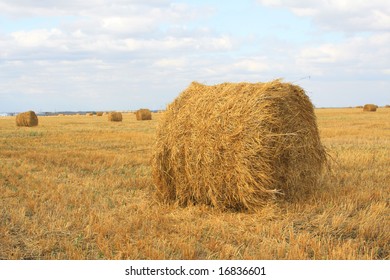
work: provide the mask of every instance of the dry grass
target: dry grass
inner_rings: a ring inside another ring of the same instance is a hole
[[[114,122],[122,122],[122,113],[118,112],[111,112],[109,113],[108,114],[108,120]]]
[[[363,111],[375,112],[377,110],[378,106],[374,104],[365,104],[363,107]]]
[[[38,118],[34,111],[28,111],[18,114],[16,117],[16,125],[19,126],[31,127],[39,125],[38,124]]]
[[[151,120],[152,118],[152,114],[150,110],[148,109],[140,109],[135,112],[136,118],[138,120]]]
[[[226,83],[213,86],[207,86],[194,82],[169,106],[157,131],[157,141],[153,163],[153,171],[160,198],[164,201],[178,201],[180,205],[184,205],[201,203],[223,209],[230,208],[238,210],[253,210],[267,203],[279,194],[288,199],[292,199],[306,195],[315,189],[326,159],[326,154],[320,141],[313,106],[301,87],[276,80],[268,83]]]
[[[390,259],[390,228],[389,223],[390,207],[390,139],[390,110],[379,108],[375,114],[366,114],[360,109],[317,109],[316,113],[321,137],[331,156],[332,171],[323,176],[321,189],[302,200],[288,201],[280,198],[256,213],[226,212],[200,205],[183,208],[175,205],[161,205],[153,199],[155,191],[151,174],[150,161],[157,123],[162,114],[154,114],[151,122],[138,122],[132,117],[125,117],[122,123],[108,122],[101,118],[86,118],[82,116],[56,117],[41,117],[39,126],[34,128],[15,127],[15,117],[0,117],[0,259]]]

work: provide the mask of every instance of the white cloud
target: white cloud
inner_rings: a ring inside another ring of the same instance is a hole
[[[92,109],[99,108],[104,109],[115,108],[115,104],[123,106],[117,109],[130,109],[125,103],[139,95],[143,96],[145,106],[153,99],[156,106],[160,103],[164,104],[179,92],[188,82],[198,76],[199,66],[212,63],[209,59],[199,59],[204,55],[228,52],[237,46],[233,37],[216,32],[211,28],[191,27],[189,23],[211,13],[208,7],[194,7],[187,4],[174,4],[169,1],[126,1],[122,0],[78,1],[42,1],[38,3],[31,1],[0,1],[0,16],[5,14],[10,22],[35,16],[42,21],[47,21],[48,28],[26,28],[2,34],[0,38],[0,57],[5,59],[0,65],[0,72],[5,74],[0,77],[0,91],[4,96],[0,111],[7,110],[16,94],[30,104],[61,103],[56,109],[70,109],[76,95],[80,108],[71,109],[87,109],[86,104]],[[54,16],[71,16],[62,20],[50,22]],[[111,100],[105,100],[105,96],[111,96]],[[32,94],[39,98],[31,98]]]
[[[186,25],[193,19],[201,18],[210,13],[210,8],[201,6],[195,7],[185,4],[176,4],[164,0],[128,1],[120,0],[78,1],[74,0],[64,1],[53,1],[49,0],[37,2],[24,0],[8,1],[0,0],[0,15],[4,13],[7,17],[14,16],[13,20],[17,22],[19,17],[37,17],[41,20],[50,22],[51,18],[57,15],[67,15],[72,16],[48,28],[30,29],[25,30],[21,29],[4,35],[0,39],[0,57],[11,60],[20,58],[33,60],[59,58],[74,60],[103,56],[116,60],[121,56],[122,59],[143,57],[176,56],[172,52],[190,52],[194,53],[228,51],[235,47],[235,43],[232,37],[206,30],[199,32],[199,28],[190,28]],[[183,26],[180,33],[174,31],[177,26]]]
[[[320,0],[312,1],[306,0],[302,1],[286,0],[258,0],[259,3],[266,6],[286,8],[290,9],[293,13],[297,15],[311,18],[318,26],[335,31],[353,32],[372,31],[390,31],[390,6],[388,0]]]
[[[304,70],[309,75],[316,76],[328,81],[361,79],[368,80],[385,80],[386,70],[390,64],[390,51],[389,47],[390,41],[390,6],[388,0],[320,0],[316,1],[306,0],[301,1],[289,0],[257,0],[261,4],[268,7],[288,9],[295,15],[310,19],[313,24],[310,36],[316,40],[309,40],[297,48],[290,55],[293,60],[288,67],[297,70]],[[341,34],[335,41],[329,34]]]
[[[109,14],[125,14],[136,10],[140,7],[165,7],[169,5],[169,1],[163,0],[134,0],[128,1],[124,0],[115,0],[111,1],[107,0],[86,0],[82,1],[76,0],[69,0],[65,1],[51,0],[40,1],[28,0],[0,0],[0,10],[4,13],[17,17],[28,16],[51,16],[78,15],[76,16],[94,15],[105,16]]]
[[[301,50],[297,57],[297,64],[304,68],[321,75],[339,75],[345,78],[353,76],[364,75],[368,78],[378,79],[390,63],[390,50],[388,47],[390,44],[390,33],[376,34],[366,37],[356,37],[348,38],[344,41],[339,43],[329,43],[311,47],[306,47]]]
[[[25,51],[30,49],[45,48],[48,52],[54,52],[58,55],[65,55],[71,53],[86,52],[106,52],[115,51],[120,53],[127,52],[139,52],[144,53],[151,52],[184,51],[198,51],[202,52],[209,51],[228,51],[234,48],[234,40],[230,37],[222,35],[222,36],[211,37],[206,35],[201,37],[191,37],[189,33],[187,37],[175,37],[171,36],[150,38],[135,37],[123,38],[118,38],[106,34],[90,36],[79,30],[67,34],[58,29],[51,29],[47,30],[43,29],[42,30],[20,31],[11,33],[9,38],[2,43],[4,50],[17,56],[22,49]],[[24,52],[25,56],[29,52]]]
[[[105,24],[112,25],[122,25],[123,20],[127,20],[131,23],[144,23],[154,26],[158,23],[163,21],[168,22],[184,22],[202,16],[209,15],[211,10],[204,6],[196,6],[183,3],[173,3],[167,0],[83,0],[85,1],[73,0],[62,1],[54,0],[37,1],[31,0],[0,0],[0,14],[4,14],[10,17],[18,18],[29,17],[66,17],[66,16],[82,18],[87,18],[96,23],[103,19]]]
[[[390,60],[390,34],[385,30],[388,20],[388,9],[378,1],[356,1],[356,6],[349,1],[310,1],[264,0],[259,2],[268,6],[289,8],[295,15],[309,18],[316,23],[308,33],[295,30],[293,21],[290,29],[280,29],[267,35],[254,31],[245,38],[236,31],[240,29],[240,18],[246,14],[235,15],[236,28],[232,31],[216,23],[219,5],[214,3],[204,5],[172,2],[167,0],[85,0],[54,1],[0,0],[0,14],[12,28],[2,28],[0,36],[0,93],[2,97],[0,111],[6,110],[15,99],[23,99],[26,103],[47,106],[51,110],[50,104],[58,104],[55,109],[129,109],[133,100],[143,100],[145,106],[160,106],[169,102],[193,80],[210,84],[228,81],[263,81],[281,77],[290,82],[309,75],[328,85],[331,80],[365,78],[373,80],[379,78],[388,80]],[[346,32],[336,40],[328,40],[326,29]],[[39,27],[22,26],[31,19],[38,19]],[[251,19],[254,25],[261,23],[258,17]],[[301,36],[300,40],[290,40],[292,36]],[[272,21],[274,17],[270,16],[268,20]],[[274,9],[267,8],[269,13]]]
[[[232,38],[227,36],[210,32],[199,33],[197,29],[185,28],[181,34],[170,33],[179,22],[188,23],[192,19],[196,19],[210,13],[210,9],[206,7],[194,7],[187,4],[177,4],[162,0],[135,0],[130,1],[118,0],[112,1],[106,0],[92,1],[94,0],[80,1],[73,0],[65,1],[56,1],[48,0],[39,2],[24,0],[8,1],[0,0],[0,14],[12,15],[18,17],[26,16],[38,17],[49,22],[54,15],[67,15],[72,16],[55,27],[45,29],[19,30],[0,38],[1,56],[7,55],[11,60],[13,55],[18,57],[18,52],[23,52],[23,57],[37,54],[34,52],[30,52],[31,48],[43,48],[50,53],[55,51],[57,56],[62,54],[66,55],[78,53],[93,52],[105,53],[110,52],[138,52],[179,50],[208,51],[224,51],[232,49],[234,45]]]
[[[55,46],[55,41],[63,36],[62,32],[58,29],[54,28],[53,29],[47,30],[43,29],[30,31],[28,32],[24,31],[20,31],[11,33],[11,36],[19,46],[30,48],[28,47],[51,46]]]
[[[178,58],[164,58],[156,60],[154,63],[155,66],[163,68],[181,68],[185,66],[188,62],[188,60],[187,60],[182,57]]]
[[[76,30],[72,32],[71,31],[71,36],[75,38],[85,38],[86,36],[86,35],[82,30],[78,29]]]
[[[155,26],[155,21],[151,18],[141,16],[125,17],[111,16],[113,17],[106,17],[101,20],[101,24],[104,29],[110,32],[129,33],[137,33],[148,32],[152,31]]]
[[[242,71],[258,73],[259,74],[264,72],[270,69],[269,65],[268,64],[265,60],[264,58],[258,58],[255,57],[251,58],[247,58],[241,59],[235,63],[234,62],[233,66],[236,70],[237,71]]]

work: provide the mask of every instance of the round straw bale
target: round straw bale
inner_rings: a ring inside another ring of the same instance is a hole
[[[38,118],[34,111],[29,111],[18,114],[16,117],[16,125],[19,126],[33,127],[38,125]]]
[[[287,197],[296,197],[306,193],[316,185],[326,160],[326,152],[320,140],[312,103],[303,90],[298,86],[276,80],[268,83],[225,83],[213,86],[207,86],[194,82],[172,103],[168,107],[157,129],[157,135],[152,164],[153,176],[159,198],[165,202],[177,202],[182,205],[201,203],[223,209],[252,210],[265,204],[281,192]]]
[[[96,112],[96,115],[99,116],[103,116],[103,112]]]
[[[109,121],[120,122],[122,121],[122,113],[118,112],[112,112],[108,113],[108,119]]]
[[[373,104],[365,104],[363,108],[363,111],[375,112],[377,110],[378,106]]]
[[[148,109],[140,109],[135,112],[136,116],[136,119],[139,120],[150,120],[152,119],[152,115],[150,110]]]

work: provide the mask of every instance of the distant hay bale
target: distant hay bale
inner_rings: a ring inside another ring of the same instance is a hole
[[[172,103],[168,107],[159,124],[152,163],[153,176],[158,196],[164,202],[177,202],[182,206],[199,203],[210,205],[221,209],[252,210],[265,204],[279,193],[284,193],[287,198],[299,197],[311,190],[316,186],[326,160],[326,153],[319,136],[313,105],[303,89],[295,85],[276,80],[268,83],[225,83],[213,86],[207,86],[194,82]]]
[[[357,106],[354,108],[358,108],[362,109],[364,107],[362,106]]]
[[[16,125],[19,126],[33,127],[38,125],[38,118],[34,111],[26,111],[28,112],[21,113],[16,116]]]
[[[150,120],[152,119],[152,115],[150,110],[148,109],[140,109],[135,112],[136,116],[136,119],[139,120]]]
[[[86,113],[86,116],[93,116],[93,113]]]
[[[108,119],[109,121],[120,122],[122,121],[122,114],[119,112],[112,112],[108,113]]]
[[[103,112],[97,112],[96,115],[99,116],[103,116]]]
[[[375,112],[377,110],[378,106],[373,104],[365,104],[363,108],[363,111]]]
[[[390,108],[390,105],[386,105],[383,107],[387,108]]]

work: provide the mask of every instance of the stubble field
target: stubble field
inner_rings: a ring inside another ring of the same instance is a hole
[[[360,109],[315,109],[322,141],[330,155],[329,170],[324,173],[320,187],[301,199],[292,201],[281,197],[255,213],[224,212],[200,205],[183,208],[175,205],[165,205],[156,201],[150,165],[156,126],[162,114],[153,114],[153,121],[136,121],[134,114],[125,114],[121,123],[108,122],[106,116],[60,116],[39,118],[39,126],[31,128],[16,127],[14,117],[0,117],[0,259],[390,259],[390,108],[379,108],[377,112],[364,112]]]

